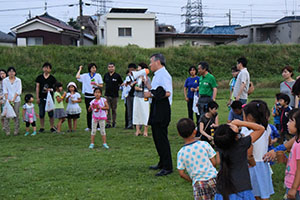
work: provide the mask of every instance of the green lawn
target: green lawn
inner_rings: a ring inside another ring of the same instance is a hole
[[[124,130],[124,106],[123,101],[119,100],[118,111],[117,128],[107,130],[107,141],[110,149],[106,150],[101,147],[101,135],[97,132],[95,147],[92,151],[88,147],[90,140],[90,132],[83,132],[86,127],[85,108],[82,113],[77,132],[58,135],[48,132],[34,136],[23,136],[25,131],[25,125],[21,124],[21,134],[17,136],[5,136],[2,130],[0,138],[0,199],[193,199],[192,188],[191,184],[180,178],[176,170],[171,175],[164,177],[154,177],[155,171],[148,170],[148,166],[158,163],[158,158],[152,138],[138,137],[134,136],[134,131]],[[172,119],[169,129],[169,138],[171,145],[174,169],[176,169],[176,155],[183,143],[176,131],[176,122],[181,118],[187,116],[186,104],[182,97],[181,92],[175,91],[172,108]],[[276,194],[271,199],[282,199],[284,193],[283,182],[285,166],[276,164],[273,168],[273,182]],[[225,124],[228,113],[227,103],[227,90],[222,90],[219,94],[217,101],[220,106],[219,110],[220,122]],[[260,98],[264,100],[271,106],[274,102],[273,97],[277,89],[257,89],[251,98]],[[62,131],[67,131],[67,123],[63,123]],[[49,130],[48,123],[45,128]],[[80,104],[84,109],[84,103]]]

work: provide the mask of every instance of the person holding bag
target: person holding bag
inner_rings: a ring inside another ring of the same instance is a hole
[[[12,106],[16,115],[17,116],[14,118],[15,124],[14,136],[18,135],[19,131],[19,110],[21,101],[20,96],[22,92],[22,84],[20,79],[16,77],[16,69],[13,67],[9,67],[7,71],[8,73],[8,77],[3,80],[3,93],[5,97],[5,98]],[[4,120],[4,128],[7,136],[10,135],[9,118],[5,117]]]

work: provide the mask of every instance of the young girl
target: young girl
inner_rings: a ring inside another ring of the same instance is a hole
[[[255,123],[263,125],[266,129],[264,133],[253,145],[253,157],[257,165],[249,168],[250,175],[252,188],[252,191],[256,199],[269,199],[274,192],[272,181],[270,166],[268,162],[264,162],[263,158],[264,154],[266,154],[268,150],[269,140],[271,131],[268,125],[268,117],[270,116],[270,112],[265,102],[260,100],[252,101],[243,108],[244,114],[244,120],[246,121]],[[250,135],[253,130],[245,128],[242,128],[241,133],[245,136]]]
[[[70,82],[67,86],[68,90],[68,92],[66,96],[66,101],[68,104],[66,110],[67,115],[68,119],[68,125],[69,129],[68,132],[75,132],[77,127],[77,119],[80,117],[81,109],[78,103],[82,102],[81,101],[81,95],[78,93],[76,84],[74,82]],[[72,126],[72,118],[73,120],[73,129]]]
[[[34,99],[32,94],[26,94],[25,97],[25,104],[23,106],[23,110],[22,114],[23,116],[23,120],[26,124],[26,131],[25,136],[27,136],[31,133],[29,133],[29,130],[30,124],[33,128],[33,134],[32,132],[31,136],[35,136],[36,134],[36,116],[34,109],[34,103],[33,105]]]
[[[217,114],[218,104],[214,101],[212,101],[208,103],[207,108],[208,109],[206,113],[200,118],[200,126],[199,124],[200,130],[199,128],[201,135],[200,140],[209,142],[210,144],[213,139],[212,132],[212,128],[213,130],[215,126],[218,126],[218,118]]]
[[[265,161],[270,161],[275,159],[276,157],[276,152],[281,151],[286,151],[286,150],[290,151],[290,153],[285,173],[285,186],[287,189],[286,196],[287,194],[287,199],[293,199],[300,200],[300,109],[293,109],[293,110],[289,112],[289,118],[288,127],[289,133],[295,135],[295,137],[294,137],[284,144],[280,145],[279,145],[274,149],[268,152],[264,157]]]
[[[108,104],[105,98],[101,97],[102,93],[102,89],[98,87],[94,89],[94,93],[95,99],[90,102],[90,104],[89,111],[92,112],[92,124],[91,139],[91,143],[89,146],[90,150],[94,148],[95,135],[96,135],[97,127],[98,123],[100,127],[100,132],[102,136],[103,146],[104,148],[109,149],[109,147],[106,142],[105,122],[105,121],[107,118],[107,111],[109,108]]]
[[[264,127],[258,124],[244,121],[237,120],[233,120],[230,124],[224,124],[219,126],[215,132],[214,137],[214,142],[218,149],[220,153],[221,161],[220,166],[221,164],[220,170],[217,176],[217,193],[215,196],[215,200],[255,200],[254,196],[251,191],[251,184],[249,172],[248,167],[247,154],[248,148],[250,148],[251,144],[257,140],[264,132]],[[241,137],[238,129],[243,126],[252,130],[249,136],[245,137]]]
[[[60,119],[57,125],[57,133],[62,133],[61,130],[61,126],[63,122],[64,122],[67,115],[64,109],[63,101],[66,95],[66,92],[63,93],[63,95],[61,95],[62,90],[63,92],[63,87],[61,83],[60,82],[56,82],[54,85],[55,92],[54,95],[54,118]]]

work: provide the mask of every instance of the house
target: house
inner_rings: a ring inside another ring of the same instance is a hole
[[[287,16],[273,23],[255,24],[236,28],[235,30],[236,34],[244,34],[249,36],[238,40],[238,44],[254,44],[252,43],[259,44],[300,44],[300,16]]]
[[[156,32],[156,47],[168,47],[185,45],[186,44],[194,46],[202,46],[207,45],[211,46],[225,44],[223,45],[231,44],[235,44],[239,38],[247,37],[245,35],[241,35],[235,34],[235,28],[240,26],[238,25],[233,25],[231,26],[226,26],[204,27],[197,26],[193,27],[189,27],[184,33],[169,32],[171,33],[163,32]]]
[[[17,42],[17,46],[22,46],[45,45],[52,44],[65,45],[70,45],[77,46],[78,41],[80,36],[80,31],[75,29],[71,26],[64,22],[58,19],[51,16],[47,12],[42,15],[32,18],[21,24],[10,29],[16,33]]]
[[[82,16],[82,22],[84,38],[83,42],[84,46],[89,46],[94,45],[96,40],[97,34],[97,25],[98,17],[96,16],[91,16],[86,15]],[[76,25],[79,27],[80,27],[80,16],[78,16]]]
[[[6,34],[6,33],[0,31],[0,46],[11,46],[11,47],[16,45],[16,38],[10,34]]]
[[[146,13],[147,9],[141,8],[112,8],[109,13],[105,14],[100,17],[99,28],[99,35],[100,45],[113,46],[117,46],[136,45],[143,48],[155,48],[155,14]]]

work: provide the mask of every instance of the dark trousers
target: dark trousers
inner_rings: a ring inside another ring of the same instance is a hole
[[[192,121],[193,119],[193,114],[194,116],[193,107],[193,103],[194,99],[192,97],[187,103],[188,112],[188,116]],[[196,123],[198,124],[200,117],[200,116],[195,113],[196,117],[196,121],[197,119]]]
[[[206,111],[207,113],[207,105],[211,100],[212,102],[212,98],[208,96],[202,96],[201,98],[201,95],[198,101],[198,106],[200,117],[205,114]]]
[[[127,114],[128,126],[133,126],[133,121],[132,123],[133,115],[133,105],[134,97],[128,96],[126,99],[127,110]]]
[[[168,138],[168,126],[164,126],[158,123],[156,123],[151,125],[152,129],[152,134],[155,145],[160,159],[158,165],[161,168],[167,170],[172,170],[173,168],[172,164],[172,160],[170,146]]]
[[[111,121],[114,125],[116,122],[117,109],[118,97],[110,97],[108,96],[106,97],[109,107],[107,119],[107,124],[111,124]]]
[[[91,123],[92,125],[92,112],[89,112],[90,102],[95,98],[85,98],[86,111],[87,125],[90,130],[92,126]]]
[[[127,128],[128,124],[128,116],[127,107],[127,103],[123,104],[125,105],[125,128]]]

